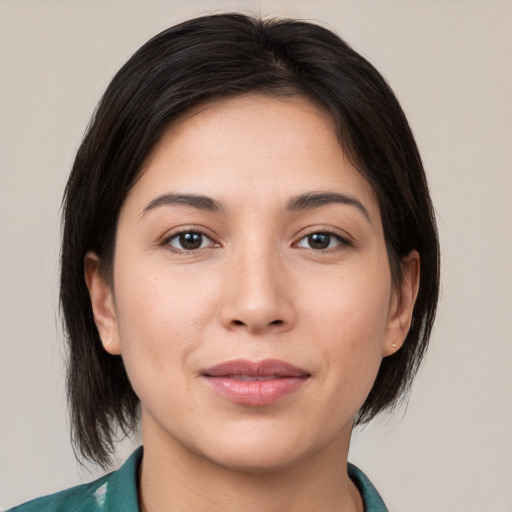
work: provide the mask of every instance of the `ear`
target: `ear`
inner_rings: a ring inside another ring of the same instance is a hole
[[[84,259],[85,279],[88,289],[91,301],[95,323],[104,348],[107,352],[113,355],[119,355],[121,351],[117,325],[117,318],[113,293],[111,287],[100,274],[100,259],[94,252],[88,252]]]
[[[390,307],[387,336],[383,348],[383,358],[394,353],[402,346],[409,331],[411,324],[413,310],[419,287],[420,263],[420,258],[417,251],[411,251],[401,262],[402,280],[393,293]]]

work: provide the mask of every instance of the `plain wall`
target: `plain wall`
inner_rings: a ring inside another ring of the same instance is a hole
[[[337,32],[380,69],[397,94],[413,128],[426,167],[438,216],[443,260],[442,297],[431,348],[415,383],[407,411],[401,408],[393,418],[384,417],[355,435],[350,459],[370,476],[393,512],[512,512],[512,449],[512,125],[512,1],[431,0],[197,1],[90,0],[86,1],[0,0],[0,508],[90,479],[100,473],[84,471],[74,459],[69,439],[64,384],[64,351],[58,316],[59,207],[63,189],[76,151],[92,111],[113,74],[142,43],[162,29],[190,17],[211,11],[236,10],[265,15],[292,16],[316,20]],[[120,451],[121,460],[132,447],[129,442]]]

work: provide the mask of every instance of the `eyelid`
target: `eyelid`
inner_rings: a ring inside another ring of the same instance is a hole
[[[354,239],[346,232],[338,228],[323,226],[313,226],[315,227],[306,228],[300,235],[296,237],[296,241],[292,244],[295,246],[299,243],[305,238],[311,235],[316,234],[324,234],[332,236],[336,238],[340,243],[341,248],[351,247],[355,247]],[[310,249],[318,252],[336,250],[334,247],[330,249]]]
[[[212,234],[210,230],[202,226],[192,225],[184,226],[177,227],[168,232],[162,237],[159,245],[166,246],[171,251],[180,254],[193,254],[199,251],[205,250],[217,247],[221,247],[221,244],[216,240],[216,236]],[[207,247],[200,248],[193,250],[182,250],[170,245],[171,240],[182,235],[188,233],[197,233],[210,240],[211,244]]]

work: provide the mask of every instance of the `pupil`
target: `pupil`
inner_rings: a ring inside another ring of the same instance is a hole
[[[180,244],[184,249],[189,250],[200,248],[202,241],[202,235],[199,233],[184,233],[179,236],[179,240]]]
[[[314,233],[316,234],[309,235],[308,238],[309,243],[311,248],[318,249],[324,249],[328,247],[330,242],[330,235],[326,234],[318,233]]]

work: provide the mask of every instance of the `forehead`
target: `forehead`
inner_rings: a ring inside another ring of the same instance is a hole
[[[328,190],[346,192],[360,196],[371,212],[376,208],[375,194],[367,181],[352,165],[342,149],[334,123],[329,113],[302,97],[277,98],[258,95],[245,95],[238,97],[218,100],[203,104],[188,111],[170,125],[145,162],[139,179],[127,198],[128,203],[149,201],[160,193],[177,192],[194,193],[213,196],[220,201],[231,203],[238,201],[266,201],[285,203],[290,196],[318,190]],[[378,216],[378,209],[372,213]]]

